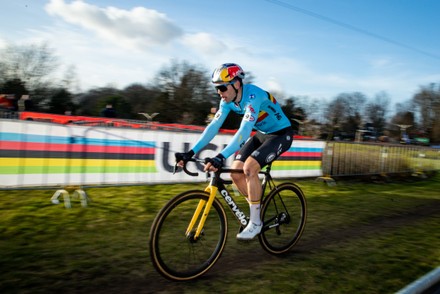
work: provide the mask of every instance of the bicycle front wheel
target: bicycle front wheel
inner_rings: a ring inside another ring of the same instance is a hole
[[[157,271],[168,279],[181,281],[193,279],[203,274],[213,266],[220,256],[225,246],[227,233],[227,221],[225,211],[223,207],[217,199],[215,198],[199,238],[194,238],[194,233],[198,223],[197,222],[192,232],[187,236],[186,231],[197,206],[200,201],[208,201],[209,195],[203,191],[188,191],[177,196],[170,200],[161,210],[156,217],[151,227],[150,234],[150,256],[153,264]]]
[[[272,189],[263,202],[262,211],[263,228],[259,238],[260,243],[265,250],[272,254],[281,254],[286,252],[292,248],[297,242],[301,236],[305,226],[306,220],[306,200],[302,191],[298,186],[292,183],[284,183]]]

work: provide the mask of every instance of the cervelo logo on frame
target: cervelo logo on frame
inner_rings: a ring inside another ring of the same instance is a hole
[[[246,226],[247,225],[247,221],[246,216],[237,206],[233,199],[232,198],[228,193],[226,190],[221,190],[220,193],[223,197],[232,210],[239,220],[243,226]]]

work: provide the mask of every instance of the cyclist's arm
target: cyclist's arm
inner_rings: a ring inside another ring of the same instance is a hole
[[[230,111],[230,109],[226,107],[222,107],[222,105],[220,105],[219,110],[215,115],[214,119],[211,122],[205,129],[201,136],[195,144],[192,149],[195,153],[199,152],[202,148],[206,146],[215,136],[218,132],[223,123],[228,115]]]

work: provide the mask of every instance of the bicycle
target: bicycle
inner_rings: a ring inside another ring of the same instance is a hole
[[[173,198],[158,212],[151,226],[149,246],[151,260],[156,270],[167,279],[178,281],[182,281],[194,279],[202,275],[212,268],[221,255],[225,247],[228,231],[228,227],[226,211],[217,196],[217,192],[228,206],[240,225],[240,230],[244,229],[250,220],[236,202],[226,186],[233,182],[221,178],[221,174],[228,173],[243,173],[243,171],[226,168],[222,168],[212,174],[209,185],[203,190],[192,190],[181,193]],[[262,178],[261,218],[263,222],[263,228],[258,237],[259,242],[264,250],[276,256],[287,252],[298,242],[304,229],[306,221],[306,200],[303,192],[295,183],[287,182],[276,185],[270,173],[271,169],[271,163],[264,170],[260,171]],[[196,177],[198,173],[189,171],[185,163],[183,167],[183,172]],[[202,164],[203,160],[194,158],[190,160]],[[269,193],[265,194],[268,186]]]

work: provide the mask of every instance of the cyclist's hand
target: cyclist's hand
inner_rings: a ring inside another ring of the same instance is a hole
[[[180,153],[175,153],[176,162],[178,166],[182,166],[191,159],[194,155],[195,154],[193,150],[189,150],[191,151]]]
[[[216,156],[211,158],[205,158],[205,165],[206,163],[204,170],[207,171],[209,170],[216,171],[223,166],[225,157],[221,154],[220,153]]]

